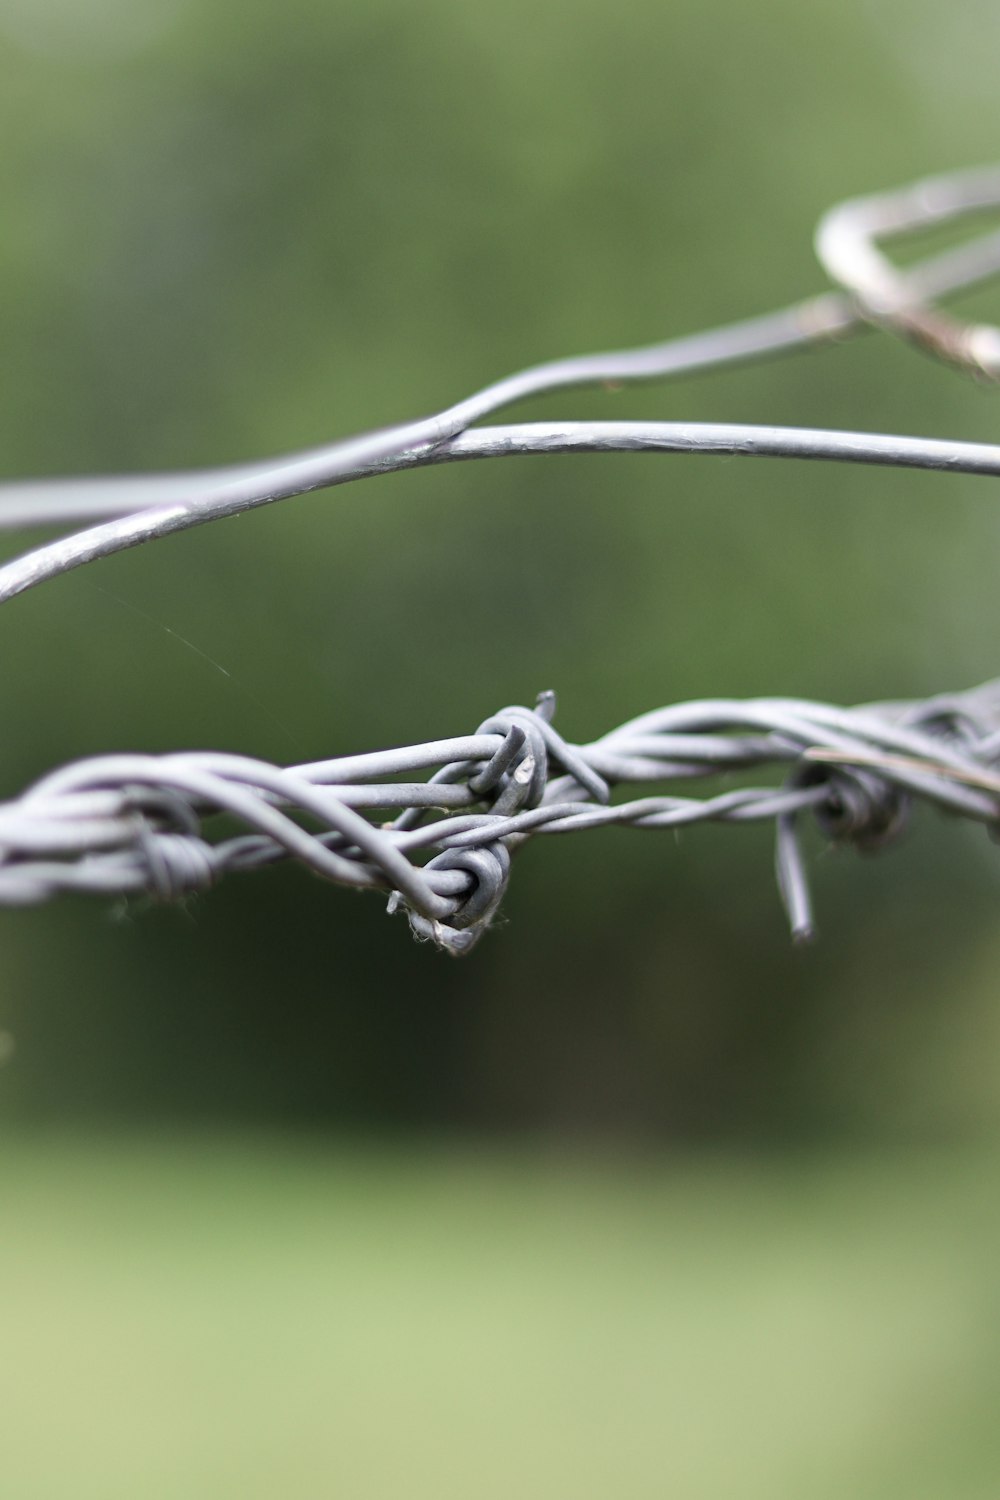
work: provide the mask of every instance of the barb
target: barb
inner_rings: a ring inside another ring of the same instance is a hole
[[[204,890],[232,871],[250,871],[289,857],[334,884],[390,892],[389,911],[405,910],[415,935],[455,954],[469,951],[494,918],[509,880],[511,854],[535,836],[619,826],[659,830],[710,821],[736,823],[775,820],[779,886],[795,938],[811,937],[813,920],[798,825],[808,812],[827,841],[867,851],[881,848],[899,836],[919,798],[995,830],[1000,823],[1000,686],[999,682],[945,699],[844,710],[799,699],[711,700],[678,704],[641,716],[586,746],[567,743],[553,727],[554,695],[543,694],[534,709],[514,706],[488,718],[473,735],[284,768],[246,757],[219,754],[119,755],[80,761],[49,775],[0,810],[0,905],[30,905],[69,891],[179,899]],[[212,821],[222,812],[238,819],[246,832],[213,840]],[[735,783],[765,766],[778,770],[779,782],[765,787]],[[696,779],[720,783],[701,798],[686,789]],[[615,801],[612,793],[642,787],[644,795]],[[432,768],[430,780],[397,780]]]
[[[535,836],[621,826],[656,830],[709,821],[775,823],[777,883],[795,938],[809,938],[814,923],[799,826],[807,813],[827,842],[875,851],[899,837],[918,799],[998,830],[1000,813],[1000,680],[975,690],[931,700],[843,709],[802,699],[708,700],[673,705],[644,715],[583,746],[566,742],[554,727],[555,695],[493,714],[471,735],[284,768],[233,754],[112,755],[81,761],[48,775],[0,810],[0,905],[34,904],[68,891],[180,900],[226,876],[291,858],[333,883],[389,893],[389,911],[405,910],[414,934],[456,954],[468,951],[492,923],[509,882],[512,854]],[[0,485],[0,525],[70,524],[105,516],[104,523],[58,540],[0,568],[0,601],[66,570],[162,535],[306,491],[421,465],[523,454],[626,451],[792,457],[1000,475],[1000,446],[910,437],[757,426],[654,422],[564,422],[472,427],[515,400],[589,384],[664,379],[799,349],[881,326],[978,378],[1000,379],[1000,330],[948,320],[933,300],[1000,271],[1000,235],[990,235],[900,272],[875,248],[875,239],[1000,204],[1000,169],[934,180],[905,191],[846,203],[825,218],[816,237],[820,257],[842,289],[730,327],[640,349],[551,362],[506,378],[438,414],[285,458],[189,473]],[[219,814],[243,824],[237,836],[213,836]],[[763,767],[779,773],[773,785],[747,785],[746,777]],[[716,782],[702,797],[689,794],[691,781]]]

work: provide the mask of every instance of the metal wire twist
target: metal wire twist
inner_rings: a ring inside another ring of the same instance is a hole
[[[871,851],[895,839],[919,798],[997,830],[1000,819],[1000,680],[975,690],[913,703],[846,709],[796,699],[714,700],[677,704],[642,716],[587,745],[568,744],[554,728],[555,695],[493,714],[472,735],[286,768],[234,754],[111,755],[84,760],[50,774],[0,809],[0,904],[30,904],[70,891],[177,899],[208,888],[225,874],[292,858],[336,884],[389,891],[389,910],[405,910],[414,934],[454,954],[467,952],[492,923],[509,880],[512,853],[533,836],[617,825],[655,829],[707,821],[776,823],[776,877],[795,939],[810,937],[814,925],[798,831],[807,812],[829,841]],[[882,237],[1000,205],[1000,169],[942,178],[842,205],[823,218],[816,238],[820,260],[841,288],[771,315],[647,348],[552,362],[504,379],[442,413],[281,459],[190,473],[0,484],[0,526],[103,522],[60,538],[0,568],[0,601],[81,564],[165,534],[306,491],[417,465],[516,454],[606,451],[695,452],[837,460],[999,475],[1000,446],[887,435],[738,425],[644,422],[535,423],[472,429],[485,415],[529,396],[586,384],[661,379],[832,341],[877,326],[980,380],[1000,381],[1000,330],[947,318],[932,300],[1000,271],[1000,234],[988,235],[900,272],[875,245]],[[620,789],[707,779],[720,784],[701,798],[670,790],[616,802]],[[213,840],[210,821],[222,813],[247,831]],[[782,772],[775,786],[736,783],[764,765]]]
[[[0,903],[27,905],[67,891],[177,899],[205,890],[230,871],[249,871],[290,857],[336,884],[391,892],[389,910],[406,910],[414,933],[455,954],[468,951],[492,922],[508,883],[511,854],[533,836],[619,826],[658,830],[709,821],[735,823],[775,820],[778,884],[796,940],[812,935],[813,919],[799,837],[799,820],[808,812],[828,841],[868,851],[884,847],[902,832],[916,797],[997,830],[1000,819],[1000,681],[973,691],[924,702],[843,709],[797,699],[711,700],[678,704],[641,716],[586,746],[566,742],[554,727],[555,696],[543,693],[534,708],[513,705],[491,716],[471,735],[284,768],[246,757],[226,754],[110,755],[80,761],[47,776],[0,810]],[[675,790],[614,801],[619,789],[702,779],[721,784],[705,797]],[[733,785],[735,777],[766,766],[782,773],[776,786]],[[247,831],[212,842],[208,827],[218,813],[237,819]],[[369,819],[374,812],[389,816],[378,826]],[[429,780],[411,778],[435,767]]]

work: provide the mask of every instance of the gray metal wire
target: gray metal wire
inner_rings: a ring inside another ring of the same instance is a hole
[[[704,822],[775,821],[777,879],[795,938],[810,937],[814,926],[798,832],[807,812],[828,840],[866,850],[883,847],[902,831],[916,797],[997,830],[1000,819],[1000,682],[931,702],[842,709],[797,699],[711,700],[678,704],[645,715],[586,745],[569,744],[554,727],[555,696],[546,692],[533,708],[513,706],[489,717],[472,735],[285,768],[233,754],[110,755],[79,761],[45,777],[0,809],[0,904],[33,904],[67,891],[177,899],[205,890],[229,872],[253,870],[289,857],[337,884],[390,892],[390,910],[405,909],[414,933],[455,954],[469,950],[490,924],[507,886],[511,854],[533,836],[618,826],[657,830]],[[677,790],[613,801],[620,790],[705,779],[722,784],[703,797]],[[766,766],[781,773],[776,786],[733,785],[733,777]],[[239,820],[246,832],[212,841],[209,825],[219,813]]]
[[[818,235],[831,275],[848,290],[811,298],[783,310],[710,331],[638,349],[555,360],[506,377],[440,413],[317,448],[255,463],[191,472],[0,484],[0,525],[60,524],[106,516],[116,518],[54,541],[0,567],[0,602],[74,567],[184,529],[303,493],[409,467],[452,460],[534,453],[629,451],[762,454],[772,457],[817,458],[992,474],[1000,461],[998,446],[859,433],[833,433],[748,425],[650,423],[561,423],[467,430],[488,415],[527,398],[583,386],[662,380],[825,344],[877,326],[913,340],[915,314],[941,319],[931,301],[1000,272],[1000,235],[988,235],[892,275],[892,294],[879,301],[869,283],[874,241],[878,235],[937,224],[1000,203],[1000,173],[983,170],[925,182],[905,191],[846,204],[844,233]],[[979,378],[989,378],[989,331],[978,326],[966,357],[958,357],[951,341],[924,340],[924,347]],[[891,209],[905,198],[906,213]]]
[[[816,234],[816,253],[830,276],[850,291],[868,318],[909,339],[936,358],[943,359],[979,379],[1000,382],[1000,331],[991,325],[961,323],[927,304],[927,300],[876,246],[876,239],[928,227],[936,222],[1000,207],[1000,172],[994,167],[947,177],[926,180],[898,192],[851,200],[830,211],[821,221]],[[989,239],[979,244],[976,255],[989,254]]]
[[[655,710],[586,745],[570,745],[554,728],[555,696],[546,692],[533,707],[506,707],[467,736],[286,768],[234,754],[111,755],[80,761],[48,775],[0,809],[0,905],[31,904],[68,891],[177,899],[205,889],[226,874],[292,858],[336,884],[388,891],[390,911],[405,910],[415,934],[454,954],[467,952],[490,925],[508,884],[512,853],[533,836],[621,825],[652,830],[707,821],[775,821],[778,886],[796,939],[812,935],[813,918],[798,832],[808,813],[828,840],[865,849],[881,848],[901,831],[917,798],[997,829],[1000,819],[1000,681],[933,700],[845,709],[802,700],[705,700]],[[281,459],[192,473],[0,484],[0,525],[68,524],[111,517],[0,566],[0,602],[71,568],[171,532],[309,490],[418,465],[519,454],[613,451],[720,453],[860,462],[1000,475],[1000,446],[920,438],[739,425],[644,422],[534,423],[472,429],[484,416],[530,395],[595,383],[661,379],[824,343],[877,325],[980,379],[1000,379],[1000,331],[944,318],[931,300],[1000,271],[1000,235],[989,235],[899,273],[874,246],[876,238],[1000,204],[1000,172],[982,170],[847,204],[827,215],[817,235],[820,258],[845,290],[719,330],[637,350],[556,361],[504,379],[440,414]],[[223,813],[246,831],[213,838],[211,821]],[[743,785],[762,766],[781,772],[777,785]],[[676,789],[700,778],[718,783],[703,797]],[[619,801],[623,790],[656,786],[673,788]]]

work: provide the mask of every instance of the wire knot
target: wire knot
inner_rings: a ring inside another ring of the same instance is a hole
[[[598,803],[606,805],[610,799],[610,790],[605,780],[591,768],[579,750],[565,742],[551,724],[557,704],[554,691],[540,693],[535,709],[518,706],[504,708],[480,725],[477,734],[504,734],[504,743],[482,770],[468,780],[470,788],[485,799],[496,789],[496,795],[491,797],[491,812],[508,817],[521,810],[537,807],[544,797],[552,761],[556,761]]]
[[[477,730],[477,734],[503,734],[504,741],[489,762],[469,780],[468,785],[478,798],[489,803],[491,811],[499,816],[509,816],[521,810],[538,806],[544,794],[548,779],[548,754],[545,740],[535,713],[528,709],[508,708],[484,721]]]
[[[510,853],[504,844],[498,841],[481,847],[448,849],[427,863],[424,871],[460,871],[468,877],[471,888],[459,900],[447,923],[430,919],[411,909],[407,912],[412,932],[418,940],[434,942],[438,947],[456,956],[467,953],[479,940],[492,923],[506,890],[510,868]]]
[[[148,889],[155,898],[164,902],[177,900],[207,890],[215,883],[217,861],[213,848],[197,835],[157,832],[144,828],[138,838],[138,851],[145,868]]]
[[[986,750],[988,759],[991,741],[996,737],[995,723],[985,714],[978,714],[961,694],[941,694],[913,707],[901,720],[905,726],[919,730],[955,749],[979,756]]]
[[[804,769],[797,779],[802,786],[824,785],[827,796],[813,811],[822,834],[833,844],[852,844],[859,851],[869,853],[881,850],[901,835],[907,824],[912,804],[912,797],[885,776],[862,768],[837,765],[816,765]]]

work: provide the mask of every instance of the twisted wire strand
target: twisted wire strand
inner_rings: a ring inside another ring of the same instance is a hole
[[[900,836],[918,799],[996,830],[1000,816],[1000,680],[978,689],[928,700],[845,709],[801,699],[709,700],[676,704],[641,716],[586,745],[569,744],[554,728],[555,695],[493,714],[473,734],[284,768],[234,754],[108,755],[77,762],[47,775],[0,809],[0,905],[35,904],[65,892],[180,899],[208,888],[226,875],[292,859],[335,884],[388,892],[390,911],[405,910],[414,934],[454,954],[467,952],[491,925],[509,882],[512,854],[535,836],[621,826],[653,830],[704,822],[774,821],[777,884],[795,938],[811,936],[814,921],[799,828],[807,813],[827,841],[875,851]],[[530,396],[587,385],[665,379],[823,344],[874,327],[890,330],[978,379],[1000,379],[1000,331],[945,318],[933,301],[1000,271],[1000,234],[988,235],[899,272],[876,247],[875,240],[1000,204],[1000,170],[982,170],[839,206],[823,220],[816,239],[820,258],[841,289],[762,317],[641,349],[552,361],[501,380],[443,412],[283,458],[202,471],[0,484],[0,526],[100,524],[58,539],[0,567],[0,602],[66,570],[181,529],[303,492],[428,464],[524,454],[614,451],[710,453],[871,463],[991,475],[1000,474],[1000,446],[913,437],[741,425],[652,422],[548,422],[474,428],[486,416]],[[765,767],[779,774],[776,783],[756,787],[737,780]],[[212,820],[223,814],[243,826],[237,835],[217,835]],[[720,782],[701,797],[690,794],[692,780]]]
[[[389,892],[389,911],[405,910],[414,934],[456,955],[470,950],[491,924],[508,885],[512,854],[534,836],[620,826],[656,830],[709,822],[775,822],[777,881],[795,939],[812,936],[813,917],[799,828],[808,812],[825,840],[865,851],[882,848],[900,835],[918,798],[996,831],[1000,823],[1000,681],[930,702],[842,709],[801,699],[709,700],[675,704],[637,718],[587,745],[570,744],[554,728],[555,696],[543,693],[534,709],[515,705],[491,716],[471,735],[282,768],[248,757],[210,753],[106,756],[83,760],[51,773],[0,809],[0,905],[29,905],[69,892],[176,900],[203,891],[231,872],[254,870],[290,858],[334,884]],[[779,781],[767,786],[733,784],[736,776],[763,768],[779,772]],[[237,818],[244,832],[213,839],[212,822],[221,813]],[[691,795],[690,782],[702,779],[722,783],[703,796]],[[430,779],[397,779],[432,770]],[[617,799],[631,787],[645,794]]]

